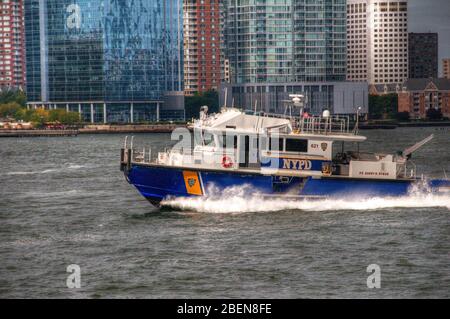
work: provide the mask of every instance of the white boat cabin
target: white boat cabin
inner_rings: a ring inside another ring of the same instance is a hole
[[[396,155],[362,153],[358,151],[345,151],[344,145],[349,143],[356,144],[357,148],[359,143],[365,141],[366,137],[358,135],[356,130],[349,130],[349,118],[326,115],[322,117],[285,118],[278,116],[247,114],[239,110],[228,108],[217,114],[207,115],[207,109],[202,110],[200,118],[190,125],[194,134],[193,145],[190,149],[174,147],[171,151],[159,152],[155,165],[173,166],[200,170],[202,169],[249,172],[259,172],[264,175],[285,176],[301,176],[351,178],[380,179],[414,178],[416,169],[409,171],[407,158],[400,153]]]

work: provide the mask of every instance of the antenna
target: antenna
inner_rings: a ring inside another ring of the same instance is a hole
[[[356,123],[354,129],[354,134],[358,134],[359,128],[359,113],[361,109],[361,107],[359,107],[357,108],[356,119]]]

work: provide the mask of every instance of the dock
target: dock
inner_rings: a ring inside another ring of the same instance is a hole
[[[2,129],[1,131],[0,129],[0,137],[51,137],[72,136],[76,136],[79,134],[79,130],[33,130],[35,129],[27,130],[6,130]]]

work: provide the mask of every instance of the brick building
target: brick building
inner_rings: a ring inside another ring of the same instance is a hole
[[[411,118],[426,118],[428,110],[433,109],[440,110],[444,117],[450,117],[450,79],[439,78],[432,78],[428,79],[410,79],[404,82],[402,88],[401,92],[398,93],[398,112],[409,112]]]
[[[220,5],[219,0],[206,0],[202,1],[192,0],[183,0],[184,10],[183,16],[184,34],[184,72],[185,94],[190,96],[196,92],[203,92],[212,89],[216,91],[221,81],[221,72],[220,49],[221,42],[220,23]]]
[[[2,0],[0,3],[0,88],[17,88],[24,89],[26,79],[25,68],[24,18],[24,11],[23,0]]]

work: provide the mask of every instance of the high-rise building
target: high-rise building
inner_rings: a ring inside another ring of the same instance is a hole
[[[365,80],[372,84],[380,84],[401,83],[408,78],[408,13],[406,0],[347,0],[347,38],[348,48],[347,79],[353,81]]]
[[[232,70],[232,83],[256,83],[302,81],[341,81],[346,79],[346,0],[285,0],[281,1],[263,0],[250,0],[244,1],[230,0],[227,6],[225,40],[226,54]]]
[[[27,57],[27,89],[29,105],[51,108],[63,107],[68,110],[80,112],[84,120],[94,122],[129,122],[184,118],[183,63],[182,0],[156,0],[152,1],[134,0],[115,1],[111,0],[98,1],[94,0],[75,1],[69,0],[25,0],[26,53]]]
[[[346,0],[283,0],[279,1],[267,0],[228,0],[224,6],[224,34],[223,51],[228,65],[230,84],[223,84],[220,93],[221,103],[249,109],[274,113],[284,113],[291,99],[289,94],[303,94],[305,98],[305,108],[309,113],[320,114],[325,108],[336,114],[355,113],[359,106],[366,112],[368,89],[366,83],[346,83]]]
[[[24,36],[24,17],[23,13],[24,9],[23,4],[23,0],[2,0],[0,3],[0,88],[4,87],[18,89],[24,89],[26,79],[25,76],[25,59]]]
[[[450,79],[450,58],[446,58],[448,59],[443,59],[443,77],[449,79]]]
[[[409,37],[408,44],[409,48],[408,52],[409,58],[409,78],[438,78],[438,33],[409,33]]]
[[[368,44],[369,37],[368,36],[367,1],[348,0],[347,5],[347,79],[351,81],[368,81],[368,71],[369,73],[368,63],[369,59],[368,54],[369,49]]]
[[[183,16],[184,24],[184,68],[185,90],[186,95],[191,95],[196,92],[203,92],[209,90],[217,90],[221,80],[221,70],[220,47],[221,38],[220,31],[220,7],[219,0],[204,0],[200,1],[194,0],[184,0],[184,12]]]

